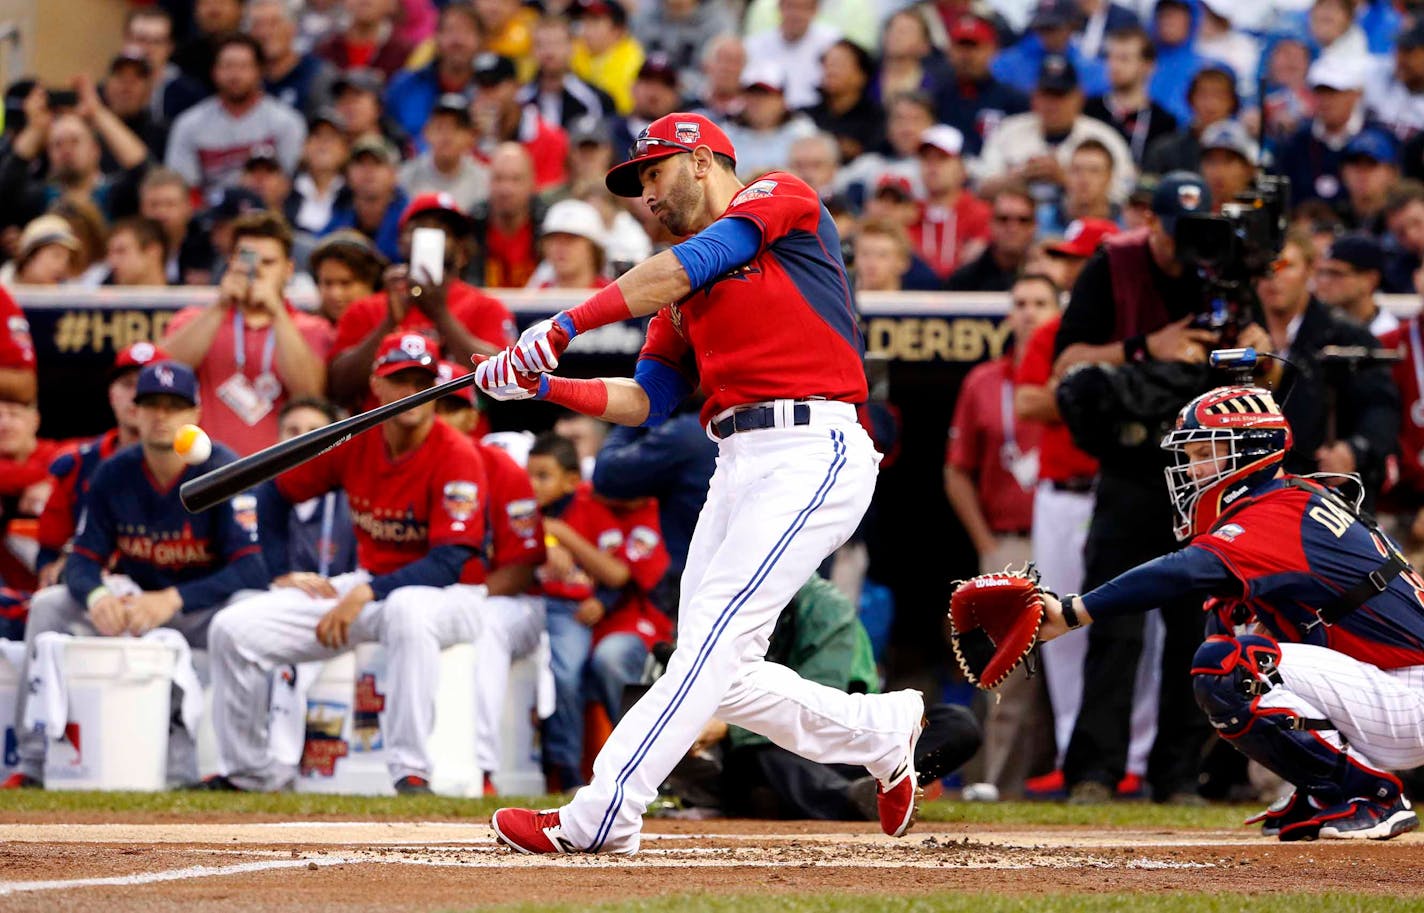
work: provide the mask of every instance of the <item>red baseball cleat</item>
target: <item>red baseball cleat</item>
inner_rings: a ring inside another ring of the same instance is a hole
[[[493,813],[490,823],[499,843],[517,852],[527,854],[563,854],[579,852],[563,835],[560,820],[560,814],[558,810],[537,811],[528,809],[502,808]]]
[[[29,789],[38,789],[43,787],[43,783],[38,779],[21,772],[15,772],[0,784],[0,790]]]
[[[877,806],[882,829],[888,836],[902,837],[914,823],[918,804],[924,793],[919,786],[914,760],[916,747],[926,724],[923,719],[911,735],[905,760],[889,779],[878,782]]]
[[[483,783],[482,792],[484,797],[494,797],[498,795],[498,791],[493,781],[493,775],[489,772],[485,772],[483,776]]]

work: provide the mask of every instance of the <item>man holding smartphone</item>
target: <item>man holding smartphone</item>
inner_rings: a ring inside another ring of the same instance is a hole
[[[284,289],[294,270],[291,229],[280,215],[264,211],[245,214],[233,222],[233,253],[213,305],[188,307],[175,314],[162,343],[173,359],[190,365],[196,372],[205,403],[205,429],[215,441],[221,441],[243,456],[277,442],[280,410],[288,399],[323,395],[325,384],[325,357],[330,347],[331,327],[321,318],[295,309],[285,300]]]
[[[383,291],[352,303],[339,319],[329,367],[331,397],[339,402],[355,402],[366,396],[371,365],[381,340],[392,332],[417,333],[438,342],[453,363],[466,364],[473,354],[492,355],[517,338],[512,314],[501,302],[458,278],[468,266],[472,229],[470,220],[448,193],[425,193],[414,198],[401,217],[399,242],[402,263],[387,270]],[[414,240],[417,230],[430,229],[444,232],[442,281],[432,282],[432,268],[415,269]]]

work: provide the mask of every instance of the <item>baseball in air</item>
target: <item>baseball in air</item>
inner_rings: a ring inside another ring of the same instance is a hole
[[[197,465],[203,463],[210,457],[212,450],[212,444],[208,435],[198,426],[190,424],[184,424],[176,431],[174,442],[174,450],[188,465]]]

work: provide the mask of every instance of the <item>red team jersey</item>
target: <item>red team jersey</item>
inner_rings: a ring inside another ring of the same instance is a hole
[[[1424,582],[1413,572],[1393,578],[1387,589],[1333,625],[1316,624],[1315,611],[1356,583],[1386,559],[1382,549],[1373,542],[1366,528],[1326,502],[1323,496],[1276,482],[1223,516],[1209,534],[1196,537],[1187,549],[1202,549],[1219,558],[1242,587],[1234,597],[1243,601],[1275,638],[1283,642],[1302,642],[1330,648],[1385,670],[1424,664]]]
[[[4,322],[0,330],[0,368],[23,369],[33,371],[36,367],[36,358],[29,326],[27,321],[20,308],[5,288],[0,287],[0,321]]]
[[[461,578],[461,583],[484,584],[489,572],[497,568],[518,564],[542,565],[547,557],[543,523],[527,473],[507,452],[498,447],[476,442],[476,446],[483,458],[488,486],[485,494],[486,516],[486,535],[481,557],[467,562]]]
[[[624,537],[620,523],[608,508],[594,498],[591,485],[585,482],[571,495],[548,506],[545,512],[549,516],[559,518],[600,550],[611,553],[619,553],[623,547]],[[565,580],[545,579],[541,574],[536,576],[535,593],[554,598],[580,601],[594,595],[600,585],[578,568]]]
[[[664,544],[660,528],[658,502],[647,498],[641,505],[618,514],[623,536],[622,558],[629,566],[630,578],[619,601],[594,628],[594,643],[613,633],[631,633],[640,637],[648,648],[661,641],[672,641],[673,623],[652,601],[649,595],[666,573],[671,561]]]
[[[1097,475],[1098,465],[1094,458],[1074,445],[1068,428],[1061,420],[1041,422],[1039,478],[1063,483],[1075,479],[1088,479]],[[1015,372],[1014,383],[1026,386],[1047,386],[1051,382],[1055,342],[1062,316],[1054,316],[1034,331],[1025,347]]]
[[[100,463],[118,450],[118,429],[112,429],[94,440],[63,448],[50,464],[49,472],[53,480],[53,488],[38,521],[38,539],[41,549],[56,552],[60,551],[74,534],[80,511],[80,498],[88,490],[90,479]]]
[[[741,190],[720,218],[745,218],[761,230],[761,247],[750,262],[705,284],[652,317],[640,358],[653,358],[681,372],[694,389],[699,385],[708,397],[700,415],[704,423],[729,407],[771,400],[819,397],[856,404],[868,398],[863,359],[864,344],[834,222],[814,190],[800,179],[783,172],[770,172]]]
[[[421,446],[397,459],[391,459],[380,429],[373,429],[276,478],[277,489],[290,503],[298,503],[340,487],[346,491],[357,536],[358,564],[374,576],[388,574],[423,557],[432,547],[459,545],[481,550],[485,537],[485,511],[482,503],[489,487],[483,461],[470,439],[438,420]]]
[[[1026,465],[1038,447],[1042,429],[1041,423],[1018,419],[1012,410],[1012,386],[1013,362],[1009,355],[973,368],[961,386],[947,447],[946,462],[975,477],[979,502],[988,525],[994,533],[1015,534],[1028,532],[1032,521],[1035,474]],[[1011,446],[1006,433],[1005,415],[1007,411],[1014,441]],[[1020,483],[1013,470],[1017,467],[1026,474],[1027,486]]]
[[[459,280],[451,280],[448,296],[448,306],[453,316],[477,338],[492,345],[502,347],[512,344],[517,337],[513,315],[500,301]],[[331,348],[332,357],[358,344],[385,319],[388,309],[388,298],[386,292],[380,292],[352,303],[338,321],[335,340]],[[411,306],[402,321],[392,332],[416,333],[438,339],[438,333],[430,319],[416,307]]]

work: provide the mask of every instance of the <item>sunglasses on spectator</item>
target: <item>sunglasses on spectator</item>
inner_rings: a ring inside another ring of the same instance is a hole
[[[1023,225],[1031,224],[1035,221],[1035,217],[1031,215],[1026,216],[1001,213],[994,213],[992,217],[994,221],[1002,223],[1011,223]]]
[[[1329,278],[1347,278],[1356,275],[1359,271],[1349,267],[1339,267],[1321,266],[1316,268],[1316,274],[1322,276]]]
[[[630,147],[628,157],[632,159],[640,158],[648,154],[650,149],[661,147],[672,148],[690,153],[694,151],[694,147],[670,140],[653,137],[647,137],[636,140]]]

